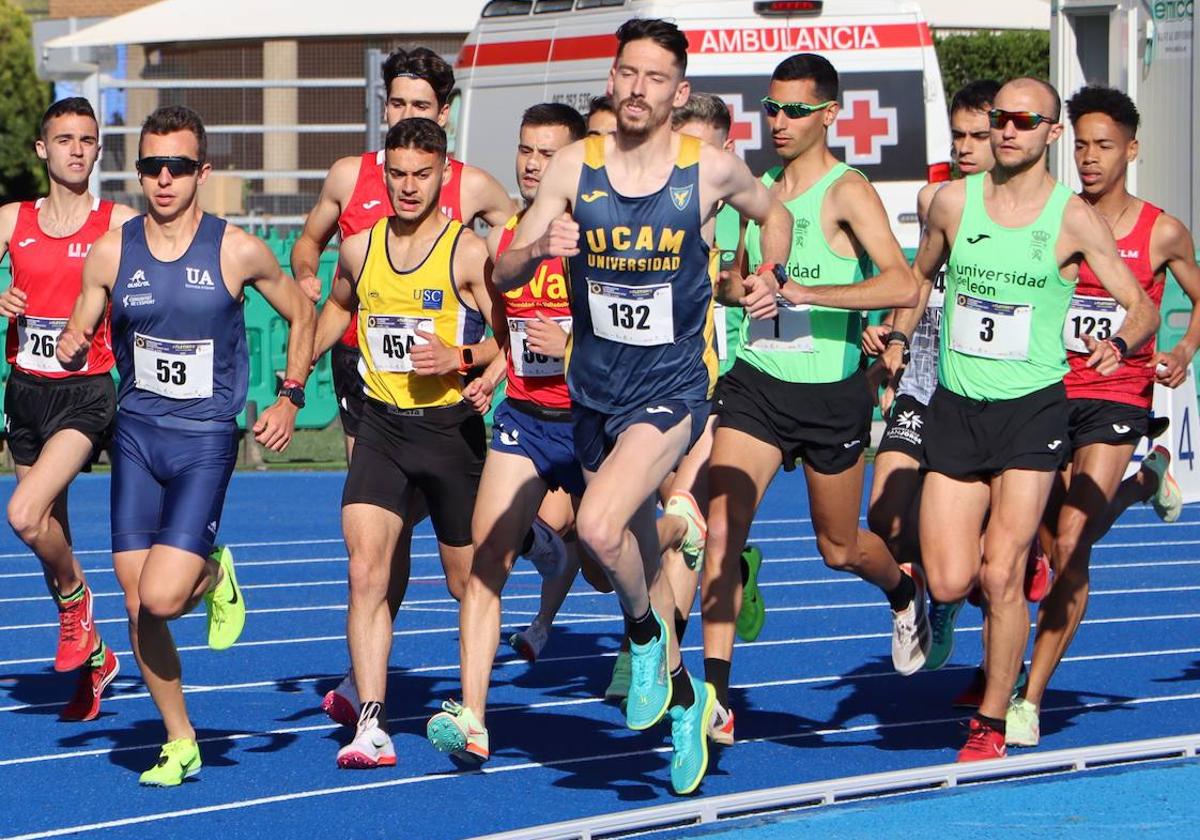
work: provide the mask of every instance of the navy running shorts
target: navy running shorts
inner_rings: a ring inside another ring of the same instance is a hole
[[[620,434],[635,424],[648,424],[661,431],[665,432],[682,422],[690,422],[689,439],[685,451],[689,450],[703,432],[711,411],[711,403],[707,401],[663,400],[615,414],[599,412],[576,403],[571,407],[574,424],[574,439],[576,456],[583,469],[595,473],[614,447]]]
[[[539,476],[551,490],[561,488],[573,495],[583,495],[584,481],[581,467],[575,453],[573,427],[569,410],[545,409],[523,401],[506,399],[496,407],[493,417],[493,430],[491,450],[523,456],[532,462]]]

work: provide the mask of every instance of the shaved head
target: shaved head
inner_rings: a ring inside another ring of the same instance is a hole
[[[1055,88],[1046,81],[1032,77],[1018,77],[1004,84],[996,95],[994,106],[999,109],[1013,111],[1030,110],[1049,118],[1055,122],[1059,121],[1061,113],[1061,99]]]

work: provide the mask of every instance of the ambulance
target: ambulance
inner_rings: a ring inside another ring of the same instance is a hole
[[[513,156],[521,114],[528,106],[545,101],[565,102],[586,113],[590,98],[603,93],[617,47],[614,31],[632,16],[674,20],[689,38],[688,76],[693,90],[719,94],[729,106],[733,117],[732,135],[737,151],[757,174],[779,163],[769,141],[770,131],[760,106],[774,68],[782,59],[799,52],[817,52],[830,59],[840,74],[842,111],[828,138],[835,154],[863,172],[876,185],[901,246],[915,249],[919,233],[915,210],[916,195],[923,183],[950,178],[950,134],[942,83],[930,31],[917,2],[865,0],[489,0],[457,57],[455,72],[460,85],[451,102],[457,157],[497,175],[515,195]]]

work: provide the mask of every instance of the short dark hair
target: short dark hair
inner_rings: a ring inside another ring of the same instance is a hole
[[[1102,113],[1127,129],[1131,137],[1135,137],[1140,123],[1140,116],[1135,104],[1127,94],[1122,91],[1104,86],[1093,85],[1081,88],[1066,103],[1069,120],[1074,125],[1085,115],[1091,113]]]
[[[997,94],[1001,86],[999,82],[988,79],[969,82],[961,88],[953,95],[948,113],[953,114],[960,110],[968,110],[987,111],[991,109]]]
[[[615,107],[610,97],[606,95],[601,95],[592,97],[589,103],[589,108],[585,118],[590,119],[595,113],[605,112],[615,114]]]
[[[197,139],[199,160],[203,162],[207,160],[207,139],[205,127],[199,114],[186,106],[176,105],[161,107],[152,112],[143,123],[139,139],[139,156],[142,142],[147,135],[162,135],[185,131],[191,131]]]
[[[414,148],[422,151],[436,154],[444,158],[447,153],[447,140],[445,130],[434,121],[423,117],[414,117],[399,121],[386,133],[385,150]]]
[[[587,130],[585,118],[574,108],[564,103],[558,102],[550,102],[533,105],[522,114],[521,127],[530,126],[562,126],[568,129],[569,136],[572,141],[582,138]]]
[[[671,119],[672,128],[676,130],[690,122],[698,122],[728,134],[731,128],[732,121],[728,106],[720,97],[714,94],[701,92],[692,92],[687,102],[673,111]]]
[[[619,44],[617,54],[618,58],[627,44],[634,41],[648,39],[672,54],[682,73],[686,73],[689,42],[685,34],[672,22],[660,19],[633,17],[620,26],[616,33]]]
[[[47,137],[47,131],[50,121],[60,116],[75,115],[89,117],[98,123],[93,107],[87,99],[82,97],[68,97],[52,103],[44,114],[41,120],[39,135],[44,141]]]
[[[1062,109],[1062,100],[1056,88],[1046,80],[1031,76],[1021,76],[1009,80],[1005,85],[1011,84],[1015,82],[1030,82],[1040,86],[1051,95],[1052,101],[1052,113],[1044,115],[1056,122],[1060,121]]]
[[[410,50],[397,49],[388,56],[383,63],[382,70],[385,94],[390,91],[390,85],[393,80],[400,77],[418,78],[427,82],[433,89],[439,109],[445,106],[454,88],[455,79],[452,67],[436,53],[432,50],[424,47],[418,47]]]
[[[786,58],[775,68],[771,80],[783,82],[809,80],[814,82],[816,96],[823,101],[837,100],[839,93],[839,76],[833,65],[823,56],[813,53],[799,53]]]

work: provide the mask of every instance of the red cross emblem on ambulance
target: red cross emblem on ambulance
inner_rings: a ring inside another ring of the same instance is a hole
[[[757,109],[753,112],[747,112],[744,106],[743,95],[739,93],[731,94],[719,94],[730,110],[731,122],[729,138],[734,144],[734,153],[740,157],[744,157],[746,151],[757,150],[762,147],[761,131],[761,123]]]
[[[845,91],[842,100],[842,109],[830,132],[830,145],[843,147],[845,154],[845,162],[851,165],[881,164],[883,146],[898,145],[898,124],[896,107],[880,107],[878,90]]]

